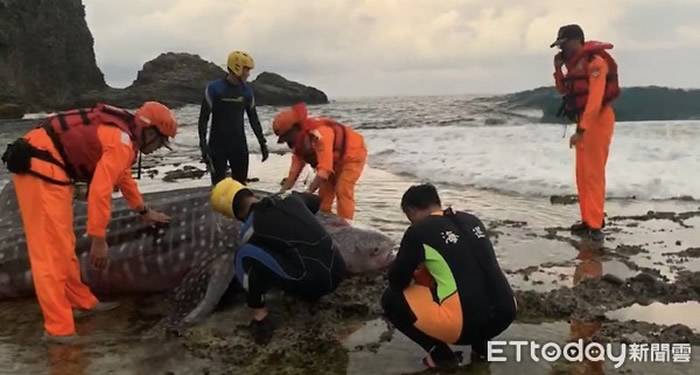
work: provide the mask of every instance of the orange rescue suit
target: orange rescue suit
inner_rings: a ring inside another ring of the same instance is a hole
[[[312,165],[316,170],[317,175],[324,180],[318,191],[321,199],[321,210],[325,212],[331,212],[333,202],[337,196],[337,207],[338,215],[349,220],[353,220],[355,208],[354,190],[366,163],[367,151],[362,135],[350,128],[325,118],[307,118],[302,123],[302,131],[295,144],[290,170],[287,180],[291,185],[295,182],[306,164]]]
[[[44,318],[44,327],[48,334],[57,336],[72,335],[75,331],[72,308],[91,310],[98,301],[81,279],[79,265],[75,250],[76,242],[73,226],[73,186],[55,184],[30,174],[12,174],[24,227],[35,290]],[[115,126],[101,124],[97,126],[97,140],[100,144],[101,155],[92,176],[89,190],[87,235],[104,238],[110,218],[113,186],[119,187],[131,208],[136,209],[143,207],[143,199],[131,174],[130,168],[136,156],[129,135]],[[47,151],[57,160],[64,161],[44,128],[36,128],[23,137],[35,148]],[[70,181],[65,170],[55,164],[35,158],[31,158],[31,171],[58,181]]]
[[[585,107],[578,117],[577,128],[584,131],[582,138],[576,145],[576,180],[582,221],[592,229],[601,229],[604,218],[605,190],[606,182],[605,170],[610,146],[614,130],[615,116],[614,111],[606,97],[606,90],[609,94],[608,84],[609,64],[606,59],[595,53],[591,53],[583,58],[577,56],[566,63],[567,71],[565,76],[559,68],[554,75],[557,89],[563,94],[568,94],[571,86],[566,84],[566,77],[570,75],[577,76],[584,74],[588,79],[588,92]]]

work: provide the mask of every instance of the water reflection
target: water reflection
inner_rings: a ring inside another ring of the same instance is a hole
[[[52,375],[80,375],[85,374],[90,362],[88,358],[83,351],[82,345],[47,345],[48,373]]]
[[[603,275],[603,263],[601,259],[603,252],[601,244],[588,241],[581,241],[577,243],[578,254],[576,258],[578,262],[575,269],[572,288],[585,280],[592,279],[600,279]],[[602,330],[602,320],[594,318],[588,319],[577,319],[572,317],[570,324],[569,342],[574,342],[581,340],[586,344],[593,342],[595,336]],[[569,374],[592,374],[590,375],[604,374],[604,361],[592,361],[585,359],[581,362],[575,362],[571,364]]]
[[[682,324],[687,326],[696,332],[700,332],[700,302],[696,301],[688,301],[686,302],[665,304],[657,302],[644,306],[637,304],[620,309],[608,312],[606,316],[611,319],[623,321],[626,320],[634,320],[647,322],[662,325],[666,325],[671,326],[677,324]]]

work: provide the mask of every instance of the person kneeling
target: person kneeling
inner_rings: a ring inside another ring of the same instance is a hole
[[[491,242],[486,235],[486,229],[478,217],[462,212],[454,212],[449,208],[443,211],[439,196],[434,186],[426,184],[410,187],[402,197],[401,207],[412,224],[405,233],[396,258],[388,274],[389,285],[382,298],[382,305],[387,319],[399,330],[429,353],[422,363],[431,368],[456,368],[461,361],[461,353],[453,352],[447,344],[471,345],[473,357],[486,357],[487,341],[504,331],[515,319],[516,305],[511,288],[499,266]]]
[[[238,281],[247,293],[247,304],[253,311],[253,319],[250,324],[251,332],[257,344],[267,344],[272,337],[273,325],[269,319],[264,297],[265,293],[274,287],[306,301],[313,302],[334,291],[345,276],[345,264],[330,235],[314,216],[320,206],[320,198],[311,194],[294,193],[282,195],[273,195],[260,199],[250,190],[235,180],[228,178],[218,183],[212,191],[211,204],[216,211],[229,217],[234,217],[243,223],[240,232],[241,242],[235,257],[235,273]]]

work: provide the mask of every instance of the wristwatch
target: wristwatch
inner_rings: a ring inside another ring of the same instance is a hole
[[[137,213],[142,216],[145,215],[148,211],[149,210],[147,206],[144,205],[143,209]]]

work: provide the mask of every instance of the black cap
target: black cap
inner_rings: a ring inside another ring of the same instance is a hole
[[[582,28],[578,25],[572,24],[560,27],[558,32],[556,41],[550,45],[550,49],[551,48],[558,46],[569,40],[576,39],[584,41],[584,34]]]

